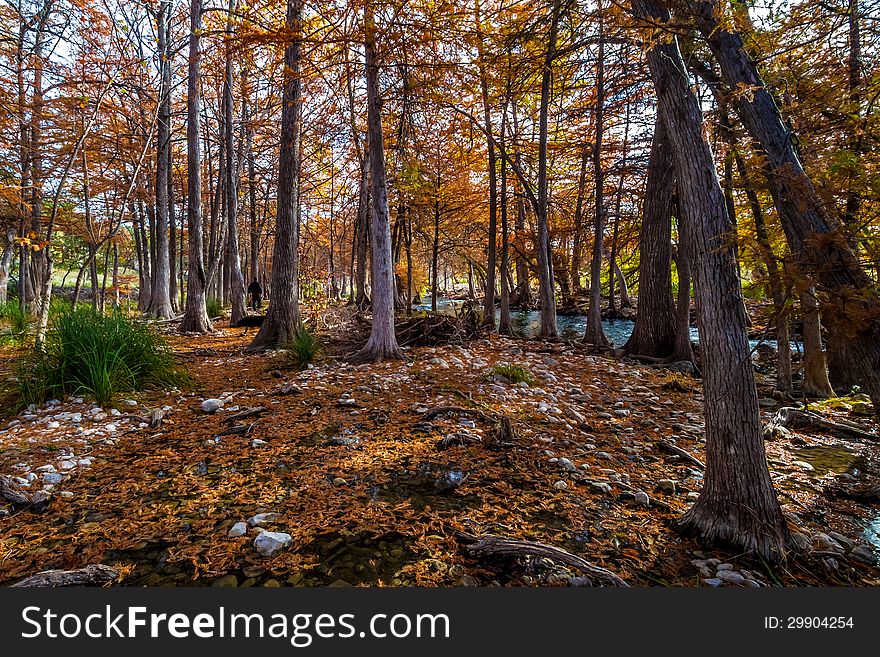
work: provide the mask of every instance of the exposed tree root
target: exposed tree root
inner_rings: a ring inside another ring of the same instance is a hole
[[[855,439],[876,440],[880,439],[880,435],[868,432],[854,423],[844,421],[834,422],[826,419],[818,414],[797,409],[793,407],[784,407],[779,409],[775,415],[764,427],[764,437],[773,437],[785,432],[779,430],[798,429],[805,429],[819,433],[826,432],[842,439]]]
[[[80,569],[66,571],[62,570],[55,570],[43,571],[11,585],[13,587],[68,587],[105,586],[116,580],[119,575],[119,571],[106,565],[98,564],[93,564]]]
[[[490,422],[494,421],[493,417],[478,409],[471,409],[462,407],[450,406],[441,406],[428,410],[423,416],[423,420],[430,421],[442,415],[449,414],[460,414],[473,415],[478,417],[485,421]]]
[[[658,440],[654,443],[662,449],[679,456],[687,461],[705,471],[706,467],[704,463],[686,451],[665,440]]]
[[[465,550],[472,555],[494,556],[517,559],[527,557],[540,557],[550,559],[581,571],[593,582],[601,586],[626,587],[630,586],[623,579],[609,570],[595,565],[578,556],[552,546],[541,543],[507,538],[490,534],[485,534],[477,536],[461,532],[456,532],[457,538],[466,545]]]
[[[261,414],[268,410],[264,407],[260,406],[258,407],[248,408],[224,419],[224,423],[231,425],[238,421],[242,420],[246,418]]]

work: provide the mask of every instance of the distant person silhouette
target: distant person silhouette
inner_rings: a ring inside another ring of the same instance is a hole
[[[249,286],[247,290],[250,297],[251,307],[254,311],[259,311],[261,307],[263,291],[262,285],[255,279]]]

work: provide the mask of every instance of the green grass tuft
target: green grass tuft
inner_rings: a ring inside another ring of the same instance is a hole
[[[188,375],[175,364],[170,348],[163,338],[142,322],[128,318],[120,313],[101,315],[89,307],[81,307],[74,311],[61,312],[53,320],[43,349],[24,359],[18,379],[19,402],[23,404],[41,403],[47,399],[70,394],[91,396],[102,405],[109,404],[117,394],[149,388],[158,388],[185,385],[190,381]]]
[[[224,309],[222,301],[219,299],[213,297],[206,299],[206,311],[209,318],[213,319],[223,315]]]
[[[514,383],[524,382],[530,384],[535,380],[530,371],[522,366],[510,364],[498,364],[490,370],[490,375],[498,375],[503,376]]]
[[[301,327],[294,337],[281,346],[283,350],[283,364],[289,367],[299,369],[303,369],[315,360],[322,351],[322,346],[316,336],[304,327]]]

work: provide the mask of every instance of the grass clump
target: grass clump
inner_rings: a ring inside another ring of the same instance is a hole
[[[209,318],[213,319],[222,316],[224,311],[223,303],[220,299],[213,297],[206,299],[206,311]]]
[[[8,329],[4,333],[4,337],[21,340],[28,331],[31,324],[31,319],[27,311],[22,309],[18,301],[13,299],[8,301],[0,307],[0,322]]]
[[[43,348],[24,360],[18,380],[19,400],[22,404],[41,403],[49,398],[60,397],[66,394],[91,396],[102,405],[109,404],[117,394],[145,389],[184,385],[190,381],[188,375],[175,364],[170,348],[163,338],[144,324],[118,313],[103,315],[88,307],[81,307],[74,311],[68,310],[57,315],[51,325]]]
[[[504,363],[494,366],[490,371],[490,375],[498,375],[504,377],[513,383],[519,383],[523,382],[530,384],[534,381],[534,377],[528,369],[518,365]]]
[[[304,327],[301,327],[292,338],[282,345],[283,354],[283,365],[298,369],[304,369],[316,359],[322,350],[322,346],[316,335]]]

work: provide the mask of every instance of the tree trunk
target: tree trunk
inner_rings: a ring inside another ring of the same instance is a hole
[[[502,158],[500,165],[500,206],[501,228],[501,258],[500,267],[501,285],[500,314],[498,330],[501,335],[512,335],[510,312],[509,262],[507,183],[507,162]],[[502,148],[506,127],[502,119],[501,137],[502,141]]]
[[[590,272],[590,291],[584,338],[584,342],[603,347],[609,347],[610,343],[603,332],[601,310],[601,277],[605,218],[604,197],[604,170],[602,160],[602,144],[604,129],[604,105],[605,91],[604,68],[604,24],[602,18],[602,7],[601,2],[597,5],[599,14],[599,41],[596,68],[596,90],[595,139],[593,153],[593,161],[595,192],[594,238]]]
[[[680,248],[673,252],[673,259],[675,263],[678,277],[678,286],[675,313],[675,334],[673,351],[669,359],[672,363],[686,361],[696,365],[690,331],[691,271],[684,249]]]
[[[364,155],[360,171],[356,235],[355,304],[359,310],[364,310],[370,307],[370,300],[367,293],[367,253],[368,237],[370,233],[370,204],[369,179],[370,155],[368,150]]]
[[[238,222],[238,165],[236,161],[236,149],[234,129],[233,66],[233,54],[231,45],[227,45],[225,68],[224,97],[226,156],[226,174],[225,197],[227,221],[228,273],[227,279],[230,291],[231,310],[230,317],[230,325],[234,326],[247,315],[245,292],[245,285],[240,262]],[[231,34],[233,27],[233,15],[235,8],[235,0],[228,0],[228,28]]]
[[[759,199],[751,182],[741,153],[731,144],[734,160],[740,180],[750,206],[755,226],[756,237],[768,274],[768,278],[776,319],[777,358],[776,363],[776,389],[782,392],[789,392],[792,387],[792,370],[788,312],[787,314],[785,285],[771,245]]]
[[[716,1],[690,0],[689,7],[718,63],[727,86],[734,89],[749,89],[749,94],[737,93],[734,98],[743,123],[765,158],[768,181],[794,261],[794,274],[808,284],[815,283],[829,332],[842,334],[847,346],[847,361],[872,398],[876,413],[880,413],[880,303],[869,277],[861,268],[849,243],[805,172],[788,129],[770,93],[744,47],[740,36],[720,25],[718,19],[725,15]]]
[[[8,299],[8,284],[10,271],[15,250],[15,238],[16,236],[15,229],[10,227],[3,232],[3,244],[2,255],[0,255],[0,305],[5,304]]]
[[[370,337],[366,345],[350,357],[357,362],[380,362],[387,359],[403,359],[404,355],[397,343],[394,320],[394,283],[384,150],[378,77],[379,71],[375,50],[375,27],[371,0],[367,0],[364,11],[366,76],[371,186],[372,303],[372,324]]]
[[[584,146],[582,153],[575,212],[573,223],[574,227],[572,247],[571,272],[572,285],[574,294],[582,290],[580,270],[582,253],[583,213],[584,200],[586,189],[586,178],[590,149]]]
[[[163,0],[160,4],[157,16],[158,54],[160,70],[159,109],[158,116],[155,187],[156,203],[154,232],[152,236],[156,256],[152,273],[151,298],[148,311],[151,316],[162,319],[173,317],[174,313],[171,298],[171,276],[169,248],[170,209],[169,204],[169,184],[171,172],[171,134],[170,130],[171,110],[171,54],[168,42],[171,7],[171,1]]]
[[[299,216],[302,118],[302,89],[301,72],[302,62],[303,0],[287,0],[286,27],[292,37],[285,51],[281,127],[281,146],[279,163],[276,222],[268,311],[262,326],[247,351],[257,351],[283,344],[292,339],[301,328],[299,301]]]
[[[497,227],[497,199],[496,158],[491,119],[488,88],[488,82],[484,62],[482,25],[480,13],[480,0],[475,0],[475,19],[478,35],[479,73],[484,116],[484,125],[487,142],[487,156],[489,191],[489,220],[488,227],[486,284],[484,298],[484,323],[490,330],[495,331],[496,261]]]
[[[214,330],[206,310],[206,288],[208,283],[204,267],[203,250],[203,229],[201,199],[201,163],[200,128],[201,96],[200,63],[201,58],[200,43],[202,28],[202,0],[191,0],[187,100],[187,208],[188,212],[189,268],[187,279],[187,292],[184,316],[180,326],[180,331],[205,333]]]
[[[439,286],[439,271],[438,267],[439,251],[440,202],[440,189],[441,181],[438,154],[438,166],[435,189],[434,202],[433,225],[432,253],[431,266],[431,279],[432,283],[431,298],[431,306],[432,312],[437,313],[437,301]]]
[[[672,244],[671,239],[671,223],[674,179],[672,147],[664,124],[658,115],[655,119],[654,131],[648,165],[643,208],[642,226],[639,236],[639,271],[638,312],[633,332],[623,348],[627,353],[665,359],[674,349],[676,331],[675,312],[671,281]]]
[[[815,296],[815,290],[811,288],[801,293],[800,298],[803,322],[804,364],[803,391],[806,396],[824,398],[833,397],[835,393],[829,381],[826,365],[825,356],[822,350],[821,327],[818,302]]]
[[[693,268],[703,367],[707,465],[704,484],[696,504],[676,523],[682,531],[693,533],[709,543],[729,544],[764,557],[780,559],[789,540],[788,528],[774,492],[767,465],[761,428],[758,400],[750,357],[740,284],[729,234],[731,227],[712,155],[703,133],[703,118],[699,103],[692,89],[676,39],[660,38],[659,28],[648,42],[654,45],[646,54],[658,99],[658,109],[672,144],[681,208],[680,223],[686,257]],[[631,0],[635,16],[663,25],[671,20],[668,11],[653,0]]]
[[[547,166],[548,146],[548,120],[553,64],[556,55],[558,28],[562,10],[562,0],[554,0],[551,12],[551,21],[543,67],[541,89],[539,117],[538,189],[537,243],[536,247],[538,268],[540,309],[541,313],[540,338],[555,339],[558,335],[552,253],[549,230],[549,196]]]

